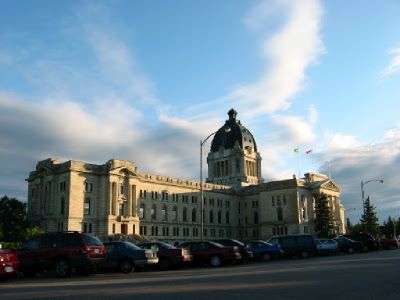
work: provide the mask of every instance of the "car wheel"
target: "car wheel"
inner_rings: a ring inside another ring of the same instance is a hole
[[[56,261],[55,264],[54,269],[55,267],[56,276],[60,278],[64,278],[70,276],[71,270],[71,269],[70,265],[68,261],[64,259],[60,259]]]
[[[300,257],[304,259],[309,257],[309,252],[305,250],[304,250],[300,253]]]
[[[218,255],[212,255],[210,258],[210,265],[213,267],[218,267],[222,265],[222,258]]]
[[[171,259],[169,259],[165,257],[164,257],[160,259],[159,264],[161,270],[166,270],[170,269],[172,264],[170,260]]]
[[[263,261],[270,261],[272,258],[271,254],[267,253],[264,253],[261,258],[262,258]]]
[[[349,254],[353,254],[354,253],[354,249],[350,247],[350,249],[349,247],[347,251]]]
[[[127,259],[125,259],[121,261],[119,265],[119,268],[122,273],[130,273],[132,271],[133,267],[133,265],[131,261]]]

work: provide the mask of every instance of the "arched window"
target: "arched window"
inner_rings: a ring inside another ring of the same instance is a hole
[[[214,217],[212,209],[211,211],[210,209],[209,216],[210,223],[213,223],[214,221]]]
[[[157,216],[156,215],[156,206],[154,203],[151,208],[151,219],[154,220],[155,220]]]
[[[278,207],[277,210],[278,221],[282,221],[283,219],[283,211],[281,207]]]
[[[172,219],[173,221],[177,221],[177,206],[174,206],[172,210]]]
[[[163,205],[161,212],[161,217],[163,221],[167,221],[167,206],[165,205]]]
[[[195,223],[196,221],[196,210],[194,207],[192,210],[192,222]]]
[[[219,209],[217,217],[218,219],[218,224],[221,224],[222,222],[222,213]]]
[[[182,213],[182,218],[183,222],[186,222],[187,220],[187,209],[188,208],[184,207]]]

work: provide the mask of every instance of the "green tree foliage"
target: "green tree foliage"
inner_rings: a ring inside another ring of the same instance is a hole
[[[391,219],[393,218],[389,216],[387,220],[384,221],[382,226],[380,226],[380,230],[382,235],[383,235],[387,238],[391,238],[395,236],[399,236],[400,232],[400,218],[396,219]]]
[[[363,224],[366,231],[367,232],[375,235],[379,233],[378,219],[375,211],[376,207],[373,206],[370,201],[369,197],[365,200],[364,205],[364,214],[363,214],[361,219],[360,220],[361,224]]]
[[[28,227],[30,228],[25,228],[24,233],[23,240],[26,240],[39,235],[43,233],[44,233],[43,230],[38,227]]]
[[[316,202],[315,213],[315,222],[314,220],[315,227],[315,231],[318,237],[323,238],[328,238],[336,235],[335,228],[333,220],[333,216],[330,208],[327,196],[323,192],[320,197]]]
[[[351,223],[349,218],[347,218],[346,223],[346,232],[350,234],[353,233],[354,227],[355,226]]]
[[[15,242],[22,241],[24,238],[25,228],[27,228],[27,223],[26,204],[14,198],[8,198],[7,196],[3,196],[0,200],[0,233],[1,239],[5,242]]]

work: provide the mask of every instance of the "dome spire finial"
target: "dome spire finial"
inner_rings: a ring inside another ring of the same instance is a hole
[[[232,120],[236,120],[237,111],[232,108],[228,111],[229,118],[230,122]]]

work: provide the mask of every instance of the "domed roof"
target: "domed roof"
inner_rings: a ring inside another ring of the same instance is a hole
[[[216,133],[212,141],[211,146],[211,152],[218,152],[221,146],[226,149],[233,149],[237,140],[242,150],[246,148],[251,147],[257,153],[257,148],[256,143],[251,132],[242,125],[241,125],[240,121],[236,119],[237,112],[233,109],[228,111],[229,119],[225,123]]]

